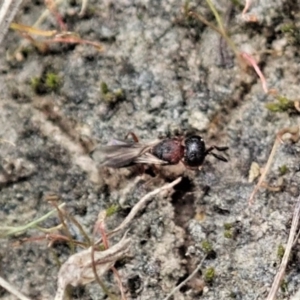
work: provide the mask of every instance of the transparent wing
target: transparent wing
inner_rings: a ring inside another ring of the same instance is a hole
[[[123,140],[119,140],[113,139],[109,145],[100,145],[94,150],[92,154],[92,158],[102,166],[105,166],[115,168],[120,168],[129,166],[138,163],[159,163],[153,161],[160,161],[159,159],[147,152],[157,143],[157,141],[149,144],[144,144]]]
[[[164,164],[168,164],[168,162],[161,160],[155,156],[150,153],[146,152],[138,157],[134,160],[135,163],[148,164],[160,164],[160,165]]]

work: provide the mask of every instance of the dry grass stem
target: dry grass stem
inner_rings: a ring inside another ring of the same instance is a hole
[[[65,290],[68,285],[76,286],[80,285],[84,285],[89,283],[95,280],[93,269],[93,265],[96,267],[96,272],[98,276],[102,276],[105,273],[110,269],[111,269],[117,260],[122,258],[129,251],[131,240],[124,235],[121,241],[109,248],[103,251],[95,251],[93,250],[93,246],[87,249],[73,255],[69,257],[67,261],[62,265],[58,274],[58,286],[56,295],[54,300],[63,300],[64,298]],[[95,252],[93,254],[94,262],[93,264],[92,257],[91,252],[93,251]]]
[[[285,273],[285,270],[287,266],[291,250],[292,249],[295,238],[296,232],[298,226],[300,214],[300,196],[299,196],[295,207],[293,217],[292,224],[289,235],[288,241],[282,261],[279,269],[275,277],[270,291],[266,300],[272,300],[276,299],[276,295],[277,291],[280,286],[283,277]]]
[[[285,128],[278,132],[273,146],[266,165],[264,168],[259,180],[250,196],[248,201],[249,205],[253,204],[254,198],[257,192],[261,186],[264,181],[273,161],[276,151],[278,147],[283,141],[283,137],[287,132],[291,135],[287,138],[296,143],[299,139],[299,127],[297,126],[293,126],[295,127]]]
[[[258,20],[256,16],[255,15],[247,14],[248,9],[249,10],[252,0],[246,0],[245,3],[244,9],[243,9],[242,13],[242,17],[245,21],[250,22],[258,22]]]
[[[2,286],[2,287],[13,295],[17,297],[17,299],[24,300],[30,300],[30,299],[22,294],[18,291],[9,283],[1,277],[0,278],[0,286]]]
[[[249,54],[245,52],[242,52],[241,55],[242,58],[246,61],[252,66],[259,77],[261,81],[263,90],[267,94],[269,93],[269,89],[268,89],[266,80],[262,72],[257,64],[257,63],[253,57]]]
[[[105,220],[107,216],[107,215],[106,211],[103,211],[99,213],[97,222],[96,222],[93,234],[94,238],[97,232],[99,232],[102,238],[103,246],[104,244],[105,250],[109,248],[108,238],[107,237],[105,225]],[[126,300],[126,299],[125,295],[120,276],[116,268],[112,267],[112,269],[120,291],[121,293],[122,300]],[[96,268],[94,262],[94,253],[95,247],[92,248],[94,248],[92,252],[93,270],[97,281],[100,285],[102,288],[102,283],[97,273],[96,272]],[[112,299],[114,299],[114,295],[112,298],[112,296],[108,294],[108,296]],[[127,234],[126,232],[125,235]]]
[[[20,234],[29,229],[34,228],[40,223],[47,219],[48,218],[56,212],[58,211],[55,209],[46,214],[38,219],[35,220],[25,225],[13,227],[11,226],[4,226],[0,227],[0,235],[1,237],[6,236],[17,234]],[[65,203],[63,203],[58,206],[60,209],[64,207],[65,205]]]
[[[163,300],[167,300],[169,299],[178,291],[190,280],[196,275],[202,266],[207,256],[208,255],[205,255],[194,271],[183,281],[171,291],[171,293],[166,296]]]
[[[141,211],[146,205],[152,197],[161,192],[165,190],[168,190],[172,188],[176,185],[181,181],[181,177],[180,177],[175,180],[174,181],[152,191],[147,194],[132,208],[130,212],[120,225],[116,228],[108,233],[106,237],[110,237],[114,235],[120,231],[125,229],[131,222],[139,211]],[[97,244],[101,242],[102,240],[101,238],[101,240],[97,242]]]
[[[252,0],[246,0],[245,2],[245,6],[242,12],[243,15],[245,15],[249,9],[251,4]]]
[[[63,18],[59,12],[58,12],[56,4],[54,0],[45,0],[44,2],[48,9],[52,14],[55,18],[62,32],[63,31],[67,31],[67,25],[64,23]]]
[[[88,0],[82,0],[82,4],[81,9],[79,13],[79,16],[82,17],[84,16],[88,5]]]
[[[296,293],[297,294],[293,294],[295,295],[289,300],[299,300],[300,298],[300,288]]]
[[[15,16],[23,0],[4,0],[4,2],[1,7],[0,12],[0,45],[4,38],[9,28],[10,24]]]

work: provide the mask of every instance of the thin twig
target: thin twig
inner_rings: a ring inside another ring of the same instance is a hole
[[[82,4],[81,9],[78,15],[81,17],[83,17],[85,15],[88,4],[88,0],[82,0]]]
[[[37,226],[37,224],[45,220],[58,211],[55,209],[51,211],[38,219],[35,220],[27,224],[20,226],[15,227],[11,226],[6,226],[0,227],[0,236],[7,236],[16,234],[20,234],[29,229]],[[58,206],[59,210],[60,209],[64,207],[66,203],[63,203]]]
[[[268,159],[266,166],[265,166],[263,171],[258,182],[255,187],[250,196],[248,202],[249,205],[252,205],[254,201],[254,198],[256,194],[261,186],[270,168],[275,155],[277,149],[280,143],[279,139],[276,137],[275,141]]]
[[[102,289],[110,299],[115,300],[117,299],[108,289],[102,281],[99,276],[97,272],[97,265],[95,261],[95,247],[94,242],[97,231],[99,231],[102,237],[105,249],[109,249],[108,241],[106,237],[105,229],[105,225],[104,223],[106,216],[106,211],[104,211],[99,213],[93,232],[93,245],[91,250],[92,268],[95,278],[96,281]]]
[[[241,55],[241,57],[247,61],[252,66],[259,77],[261,81],[263,89],[266,94],[268,94],[269,90],[268,89],[266,80],[263,74],[254,58],[249,54],[245,52],[242,52]]]
[[[256,16],[255,15],[247,14],[248,9],[249,10],[252,0],[246,0],[245,6],[242,12],[242,17],[245,21],[250,22],[258,22],[258,20]]]
[[[238,59],[238,55],[239,53],[235,45],[231,39],[228,35],[225,29],[223,24],[224,24],[222,19],[216,8],[211,0],[206,0],[206,1],[216,20],[222,35],[230,47],[237,57]]]
[[[31,300],[25,296],[18,291],[9,283],[4,279],[1,276],[0,278],[0,286],[2,286],[2,287],[13,295],[17,297],[18,299],[23,300]]]
[[[272,300],[276,299],[276,294],[281,282],[283,277],[285,273],[285,270],[287,266],[290,254],[294,241],[299,221],[300,213],[300,196],[299,196],[295,207],[293,217],[292,224],[289,235],[288,241],[282,261],[279,269],[275,277],[270,291],[266,300]]]
[[[300,289],[299,289],[290,300],[299,300],[300,298]]]
[[[1,7],[0,12],[0,44],[1,44],[8,30],[10,24],[14,18],[18,10],[20,5],[21,5],[23,0],[4,0],[4,2]]]
[[[277,149],[280,143],[283,143],[283,136],[287,133],[291,134],[292,135],[288,138],[294,142],[297,142],[299,139],[299,126],[292,126],[294,127],[285,128],[281,130],[277,133],[275,141],[266,165],[261,175],[259,180],[249,198],[248,203],[249,205],[253,204],[254,197],[261,186],[270,168],[275,155]]]
[[[120,225],[116,228],[108,233],[106,237],[110,237],[114,235],[120,231],[126,228],[126,227],[134,218],[138,212],[144,208],[149,200],[154,196],[162,191],[170,189],[176,185],[181,181],[181,177],[180,177],[175,180],[174,181],[154,190],[155,191],[150,192],[143,197],[131,210],[130,212]],[[102,239],[99,241],[97,241],[97,245],[102,240]]]
[[[65,218],[65,214],[63,210],[59,207],[55,201],[51,201],[51,204],[56,208],[58,215],[58,216],[60,220],[66,235],[69,240],[69,244],[70,248],[72,254],[75,253],[75,245],[73,240],[72,235],[70,231],[68,226],[67,226]]]
[[[202,266],[207,256],[208,255],[205,255],[199,264],[193,272],[182,282],[171,291],[171,293],[166,296],[163,300],[167,300],[172,296],[179,290],[191,279],[196,275]]]

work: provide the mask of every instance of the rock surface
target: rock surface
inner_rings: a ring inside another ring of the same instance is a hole
[[[266,95],[254,71],[241,65],[214,31],[195,20],[184,15],[184,1],[102,1],[90,0],[85,17],[78,17],[81,1],[66,1],[58,7],[70,31],[77,32],[83,39],[101,42],[105,51],[99,52],[90,45],[51,44],[47,53],[42,54],[21,39],[17,33],[10,31],[0,50],[0,157],[1,161],[0,184],[1,188],[0,217],[3,225],[15,226],[28,223],[53,209],[45,200],[46,196],[53,193],[66,203],[66,210],[78,220],[91,236],[99,212],[121,202],[123,209],[108,219],[107,228],[112,229],[121,223],[131,207],[148,192],[182,175],[183,181],[171,192],[158,195],[132,222],[128,235],[132,239],[131,256],[117,265],[128,299],[163,299],[194,270],[204,256],[208,246],[212,248],[200,271],[191,282],[174,295],[174,299],[241,299],[245,300],[265,299],[279,265],[278,248],[287,242],[294,205],[299,192],[299,145],[287,142],[279,147],[267,179],[269,185],[283,184],[279,193],[261,188],[250,208],[247,201],[255,185],[247,181],[251,163],[255,161],[262,167],[266,164],[277,132],[283,128],[299,124],[299,114],[288,112],[275,113],[268,110],[264,104],[276,101],[272,95]],[[241,20],[241,8],[232,8],[227,27],[238,50],[249,52],[258,62],[267,80],[268,87],[291,100],[299,100],[299,41],[282,27],[289,25],[298,30],[299,1],[253,1],[250,12],[258,17],[258,23],[248,23]],[[229,163],[224,163],[209,155],[199,172],[178,167],[163,167],[156,179],[150,173],[139,178],[134,169],[108,170],[98,169],[88,153],[90,143],[109,142],[112,137],[124,138],[128,132],[133,132],[143,141],[155,139],[176,131],[185,132],[195,131],[202,135],[208,145],[228,145]],[[38,237],[42,235],[40,231],[32,230],[18,238],[2,239],[0,248],[1,275],[23,293],[32,299],[53,299],[56,289],[58,268],[45,240],[27,242],[15,247],[15,241],[24,237]],[[285,278],[286,287],[278,292],[278,299],[289,299],[300,286],[299,241],[295,247]],[[32,26],[45,9],[43,1],[25,1],[15,21]],[[94,283],[73,290],[73,299],[106,299],[99,285]],[[49,73],[57,74],[59,81],[58,89],[33,90],[33,78],[44,78]],[[213,16],[204,2],[189,1],[190,8],[214,23]],[[56,243],[54,249],[60,261],[65,261],[70,253],[67,243]],[[118,288],[112,275],[108,274],[103,279],[110,290],[118,292]],[[52,15],[40,27],[46,30],[58,28],[55,19]],[[217,8],[224,17],[231,1],[217,1]],[[60,222],[54,215],[42,223],[41,227],[53,227]],[[25,43],[22,59],[7,58]],[[207,268],[214,268],[215,275],[211,282],[204,276]],[[0,290],[0,299],[13,299],[6,291]],[[281,172],[283,165],[288,172]]]

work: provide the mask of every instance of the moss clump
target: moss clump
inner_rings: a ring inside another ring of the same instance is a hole
[[[35,93],[39,94],[42,88],[42,83],[40,78],[38,77],[33,77],[35,78],[31,78],[30,83],[32,89]]]
[[[287,293],[288,291],[288,284],[286,280],[282,280],[281,285],[280,283],[280,288],[283,293]]]
[[[213,253],[213,248],[211,243],[207,240],[203,240],[205,241],[202,241],[201,246],[202,250],[207,254],[211,253],[212,251]]]
[[[212,267],[207,268],[204,272],[204,278],[205,282],[210,283],[212,283],[215,277],[215,269]]]
[[[105,82],[101,82],[100,85],[100,87],[102,98],[105,102],[109,104],[113,104],[117,103],[117,102],[125,99],[125,95],[122,89],[119,89],[112,91],[108,88],[108,86]]]
[[[285,251],[285,249],[283,245],[279,245],[277,249],[277,255],[280,260],[283,258]]]
[[[285,165],[283,165],[278,168],[278,169],[281,176],[285,175],[289,170],[287,166]]]
[[[230,239],[232,239],[233,238],[233,234],[232,230],[225,230],[224,233],[224,237]]]
[[[232,229],[234,225],[231,223],[224,223],[223,227],[224,227],[225,230],[231,230]]]
[[[30,83],[32,90],[37,94],[46,94],[52,92],[57,92],[59,89],[61,85],[61,78],[56,74],[52,72],[48,72],[39,77],[35,77],[31,78]]]
[[[232,223],[224,223],[223,228],[224,226],[224,237],[229,239],[233,239],[234,237],[234,224]]]
[[[300,43],[300,39],[299,28],[294,24],[290,23],[286,23],[281,26],[281,30],[286,36],[289,43],[293,45],[299,45]]]
[[[295,110],[295,108],[294,101],[290,100],[285,97],[281,96],[278,96],[277,98],[277,102],[274,102],[265,104],[265,107],[272,112],[285,112],[289,110]]]
[[[119,209],[119,206],[114,204],[112,205],[106,209],[106,216],[109,217],[116,213]]]
[[[107,84],[105,82],[101,82],[100,87],[102,95],[106,95],[109,91]]]
[[[61,84],[61,80],[60,77],[56,74],[52,72],[50,72],[46,74],[45,79],[45,87],[50,91],[57,91],[59,88]]]

